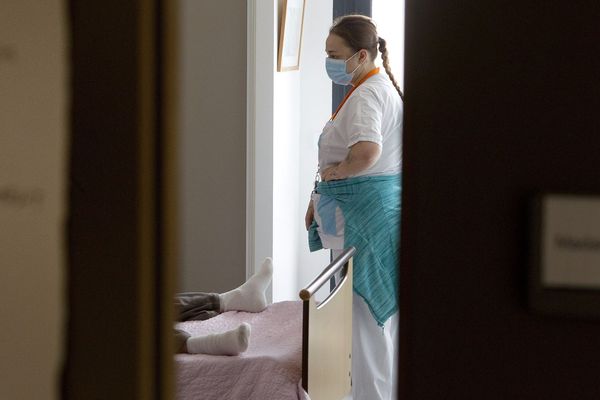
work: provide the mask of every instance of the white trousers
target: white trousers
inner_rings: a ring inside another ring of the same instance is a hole
[[[343,400],[397,400],[399,329],[399,312],[394,313],[385,323],[383,327],[378,326],[365,301],[354,292],[353,299],[352,382],[352,397],[348,396]],[[334,259],[342,250],[333,250]]]
[[[378,326],[365,301],[360,296],[353,294],[353,327],[352,356],[352,400],[397,400],[398,336],[399,312],[397,312],[385,322],[383,328]]]

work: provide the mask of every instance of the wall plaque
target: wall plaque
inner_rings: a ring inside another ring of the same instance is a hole
[[[577,316],[600,317],[600,195],[580,194],[562,194],[556,193],[540,195],[534,203],[532,223],[532,272],[530,282],[530,303],[533,309],[541,312]]]

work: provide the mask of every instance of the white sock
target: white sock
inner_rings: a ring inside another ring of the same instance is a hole
[[[271,258],[266,258],[259,270],[242,285],[235,289],[220,295],[220,308],[222,312],[227,311],[236,311],[259,312],[265,309],[268,304],[266,299],[265,292],[272,280],[273,266]]]
[[[232,356],[237,355],[247,350],[250,332],[250,325],[244,322],[235,329],[221,333],[192,337],[187,340],[187,353],[193,354],[227,355]]]

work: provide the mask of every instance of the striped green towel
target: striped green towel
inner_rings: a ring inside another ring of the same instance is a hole
[[[355,292],[364,299],[377,323],[382,327],[386,320],[398,310],[398,290],[400,233],[401,175],[379,176],[359,177],[336,181],[320,182],[316,191],[323,196],[331,196],[342,210],[345,221],[344,248],[353,246],[357,249],[353,264],[353,287]],[[308,233],[309,247],[311,252],[323,248],[317,232],[317,222],[313,221]]]

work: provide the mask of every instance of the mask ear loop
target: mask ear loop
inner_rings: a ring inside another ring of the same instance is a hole
[[[366,59],[361,63],[351,72],[348,73],[350,74],[355,75],[354,74],[358,68],[359,68],[363,65],[366,60]],[[346,61],[345,59],[345,63],[346,63],[355,56],[360,53],[361,50],[360,50],[355,53],[349,58]]]

